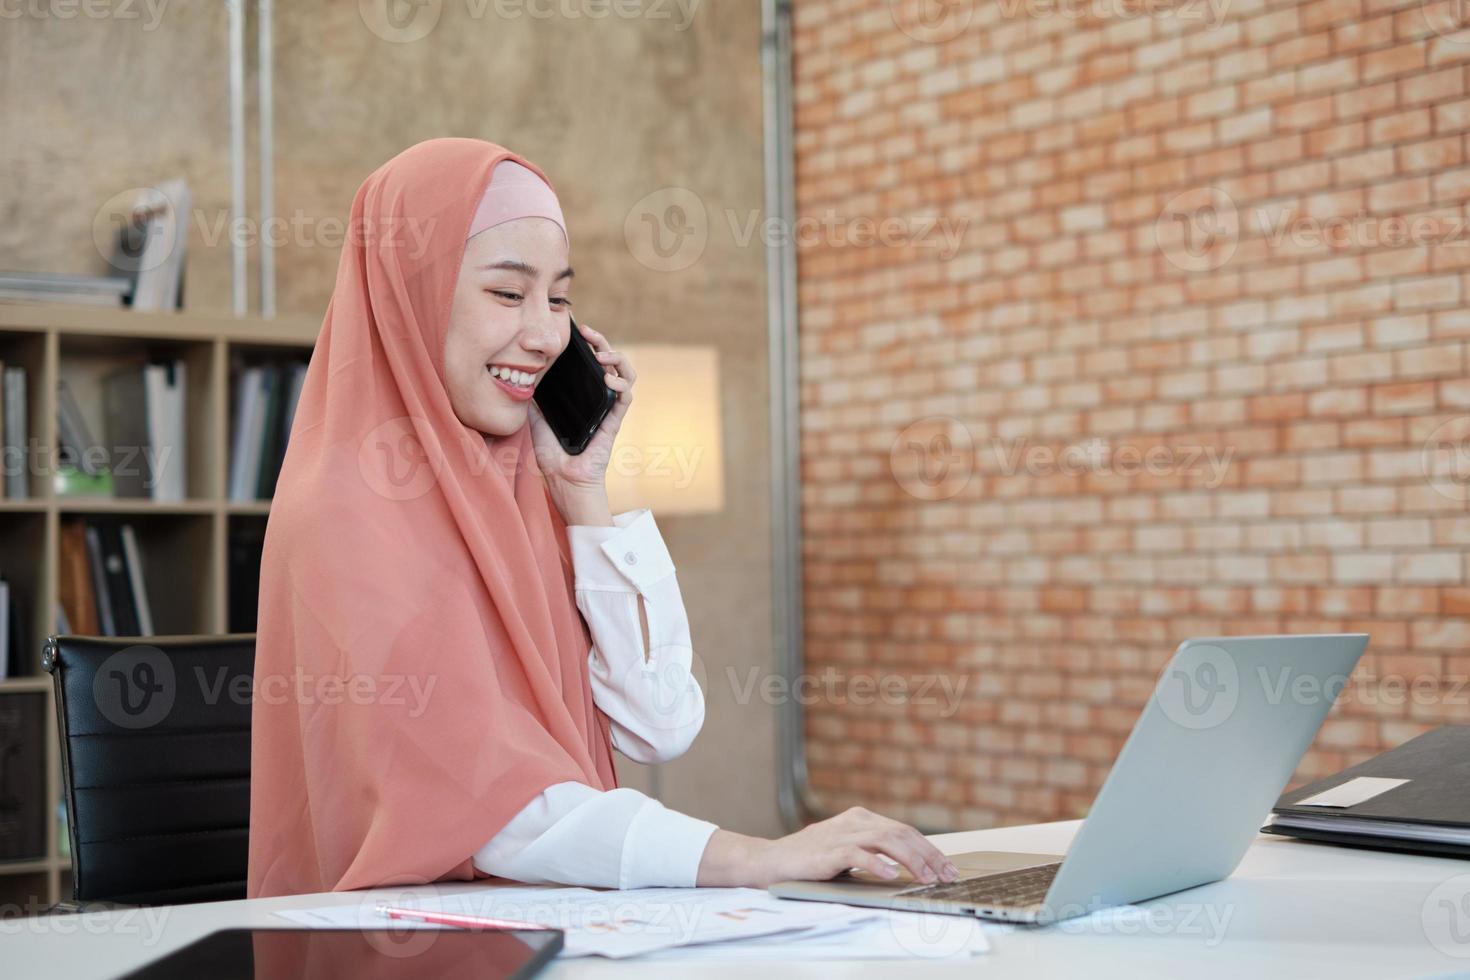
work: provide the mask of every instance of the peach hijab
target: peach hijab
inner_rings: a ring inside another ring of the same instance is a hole
[[[443,376],[442,354],[454,289],[468,231],[498,162],[509,158],[546,180],[537,166],[500,146],[473,139],[434,139],[412,146],[373,172],[356,193],[332,296],[306,375],[268,521],[262,556],[252,728],[251,802],[247,894],[252,897],[481,877],[470,857],[547,786],[567,780],[615,789],[608,719],[593,702],[588,675],[589,633],[575,606],[567,534],[534,461],[529,427],[493,439],[462,423],[452,409]]]

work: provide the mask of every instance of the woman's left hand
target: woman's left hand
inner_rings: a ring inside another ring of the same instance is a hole
[[[616,400],[584,451],[578,455],[567,454],[534,401],[529,402],[533,444],[538,463],[558,503],[566,496],[605,494],[605,479],[615,438],[631,402],[636,373],[626,355],[612,349],[605,337],[585,323],[576,324],[591,345],[598,360],[606,370],[604,379],[609,388],[617,392]],[[572,515],[563,514],[572,523]]]

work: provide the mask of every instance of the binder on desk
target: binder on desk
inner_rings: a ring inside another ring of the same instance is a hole
[[[1283,795],[1273,810],[1273,820],[1261,830],[1268,833],[1342,845],[1470,858],[1470,726],[1447,725],[1433,730],[1368,761]],[[1349,806],[1308,805],[1303,803],[1364,776],[1392,786]]]

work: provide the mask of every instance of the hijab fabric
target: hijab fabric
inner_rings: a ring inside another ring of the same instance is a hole
[[[529,427],[492,439],[458,420],[445,387],[442,356],[452,298],[469,228],[499,162],[509,159],[551,186],[537,166],[500,146],[473,139],[435,139],[412,146],[369,175],[356,194],[331,300],[306,375],[267,524],[262,557],[252,729],[251,809],[247,895],[253,897],[481,877],[470,857],[550,784],[574,780],[602,790],[616,788],[608,719],[593,702],[586,661],[591,639],[576,607],[566,530],[534,462]]]

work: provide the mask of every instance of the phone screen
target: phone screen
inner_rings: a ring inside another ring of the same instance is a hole
[[[567,454],[577,455],[583,452],[617,398],[617,393],[607,386],[604,379],[607,370],[597,360],[593,349],[572,320],[569,344],[549,368],[537,387],[534,397],[538,407]]]

